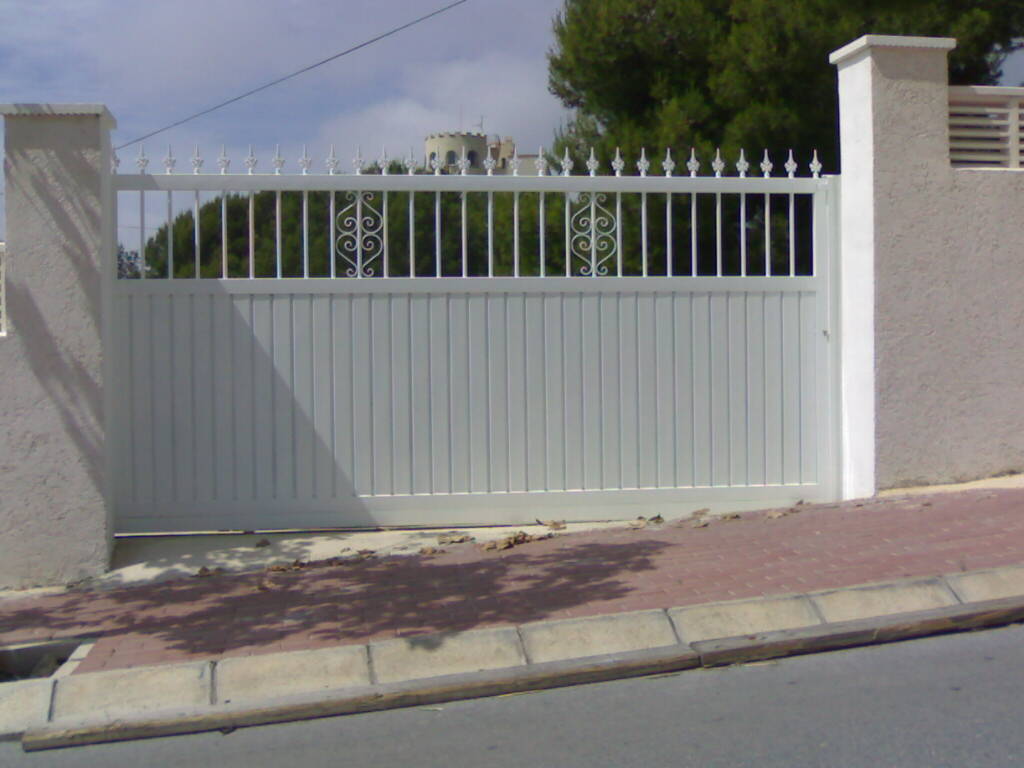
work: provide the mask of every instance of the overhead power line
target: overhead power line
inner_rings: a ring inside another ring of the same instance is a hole
[[[288,74],[186,117],[118,146],[114,149],[122,149],[208,114],[260,92],[347,55],[448,11],[470,0],[457,0],[442,7],[356,45]]]

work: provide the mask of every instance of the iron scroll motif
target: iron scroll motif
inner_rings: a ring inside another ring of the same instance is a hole
[[[347,192],[346,199],[350,201],[336,216],[336,226],[339,233],[336,240],[337,252],[349,266],[344,270],[347,277],[373,277],[376,273],[376,268],[373,263],[383,254],[383,233],[384,220],[381,211],[372,205],[374,192]]]
[[[573,257],[582,262],[578,272],[582,276],[606,276],[609,272],[609,261],[615,257],[617,249],[616,230],[616,218],[604,205],[607,201],[606,193],[584,192],[579,195],[578,208],[571,214],[571,249]]]

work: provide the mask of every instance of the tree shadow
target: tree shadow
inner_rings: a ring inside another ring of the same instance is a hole
[[[291,569],[175,581],[141,587],[82,591],[34,601],[31,606],[0,609],[0,633],[33,632],[39,635],[131,635],[127,643],[139,649],[160,649],[168,662],[186,657],[282,650],[282,643],[295,647],[353,643],[396,636],[409,638],[409,643],[434,647],[444,642],[443,634],[487,626],[519,624],[559,616],[583,605],[625,598],[637,589],[629,575],[653,569],[656,555],[670,544],[651,540],[606,543],[587,542],[569,543],[563,538],[554,538],[511,551],[467,558],[465,549],[436,556],[336,558]]]

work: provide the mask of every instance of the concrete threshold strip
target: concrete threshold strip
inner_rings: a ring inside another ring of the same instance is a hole
[[[348,646],[81,674],[0,686],[0,734],[21,738],[26,751],[210,731],[453,701],[704,667],[713,667],[996,626],[1024,621],[1024,565],[811,593],[526,624],[519,626],[398,638],[359,646]]]

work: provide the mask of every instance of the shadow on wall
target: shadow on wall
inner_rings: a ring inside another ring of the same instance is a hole
[[[7,287],[7,309],[17,325],[12,331],[35,378],[46,394],[59,416],[65,432],[73,444],[98,493],[103,493],[105,468],[102,420],[102,387],[100,381],[90,373],[78,358],[63,348],[58,335],[53,332],[30,291],[16,281],[9,281]]]
[[[100,271],[100,235],[101,213],[99,197],[78,196],[72,192],[90,186],[99,191],[98,151],[63,147],[60,142],[51,143],[45,131],[33,132],[20,128],[17,149],[7,157],[7,206],[12,215],[25,217],[30,226],[47,226],[47,243],[58,243],[56,253],[33,247],[31,228],[19,233],[8,232],[5,310],[8,314],[8,344],[14,345],[55,413],[99,497],[103,495],[105,470],[100,336],[101,320]],[[13,446],[20,454],[17,460],[31,460],[32,438],[46,438],[45,414],[39,411],[40,428],[32,426],[33,415],[26,409],[37,410],[31,388],[14,396],[26,398],[25,427]],[[54,457],[64,461],[71,452],[58,451]],[[38,153],[46,153],[46,163],[39,162]],[[29,265],[25,260],[35,258],[41,262]],[[60,295],[64,289],[73,295]],[[52,264],[53,274],[45,271]]]

